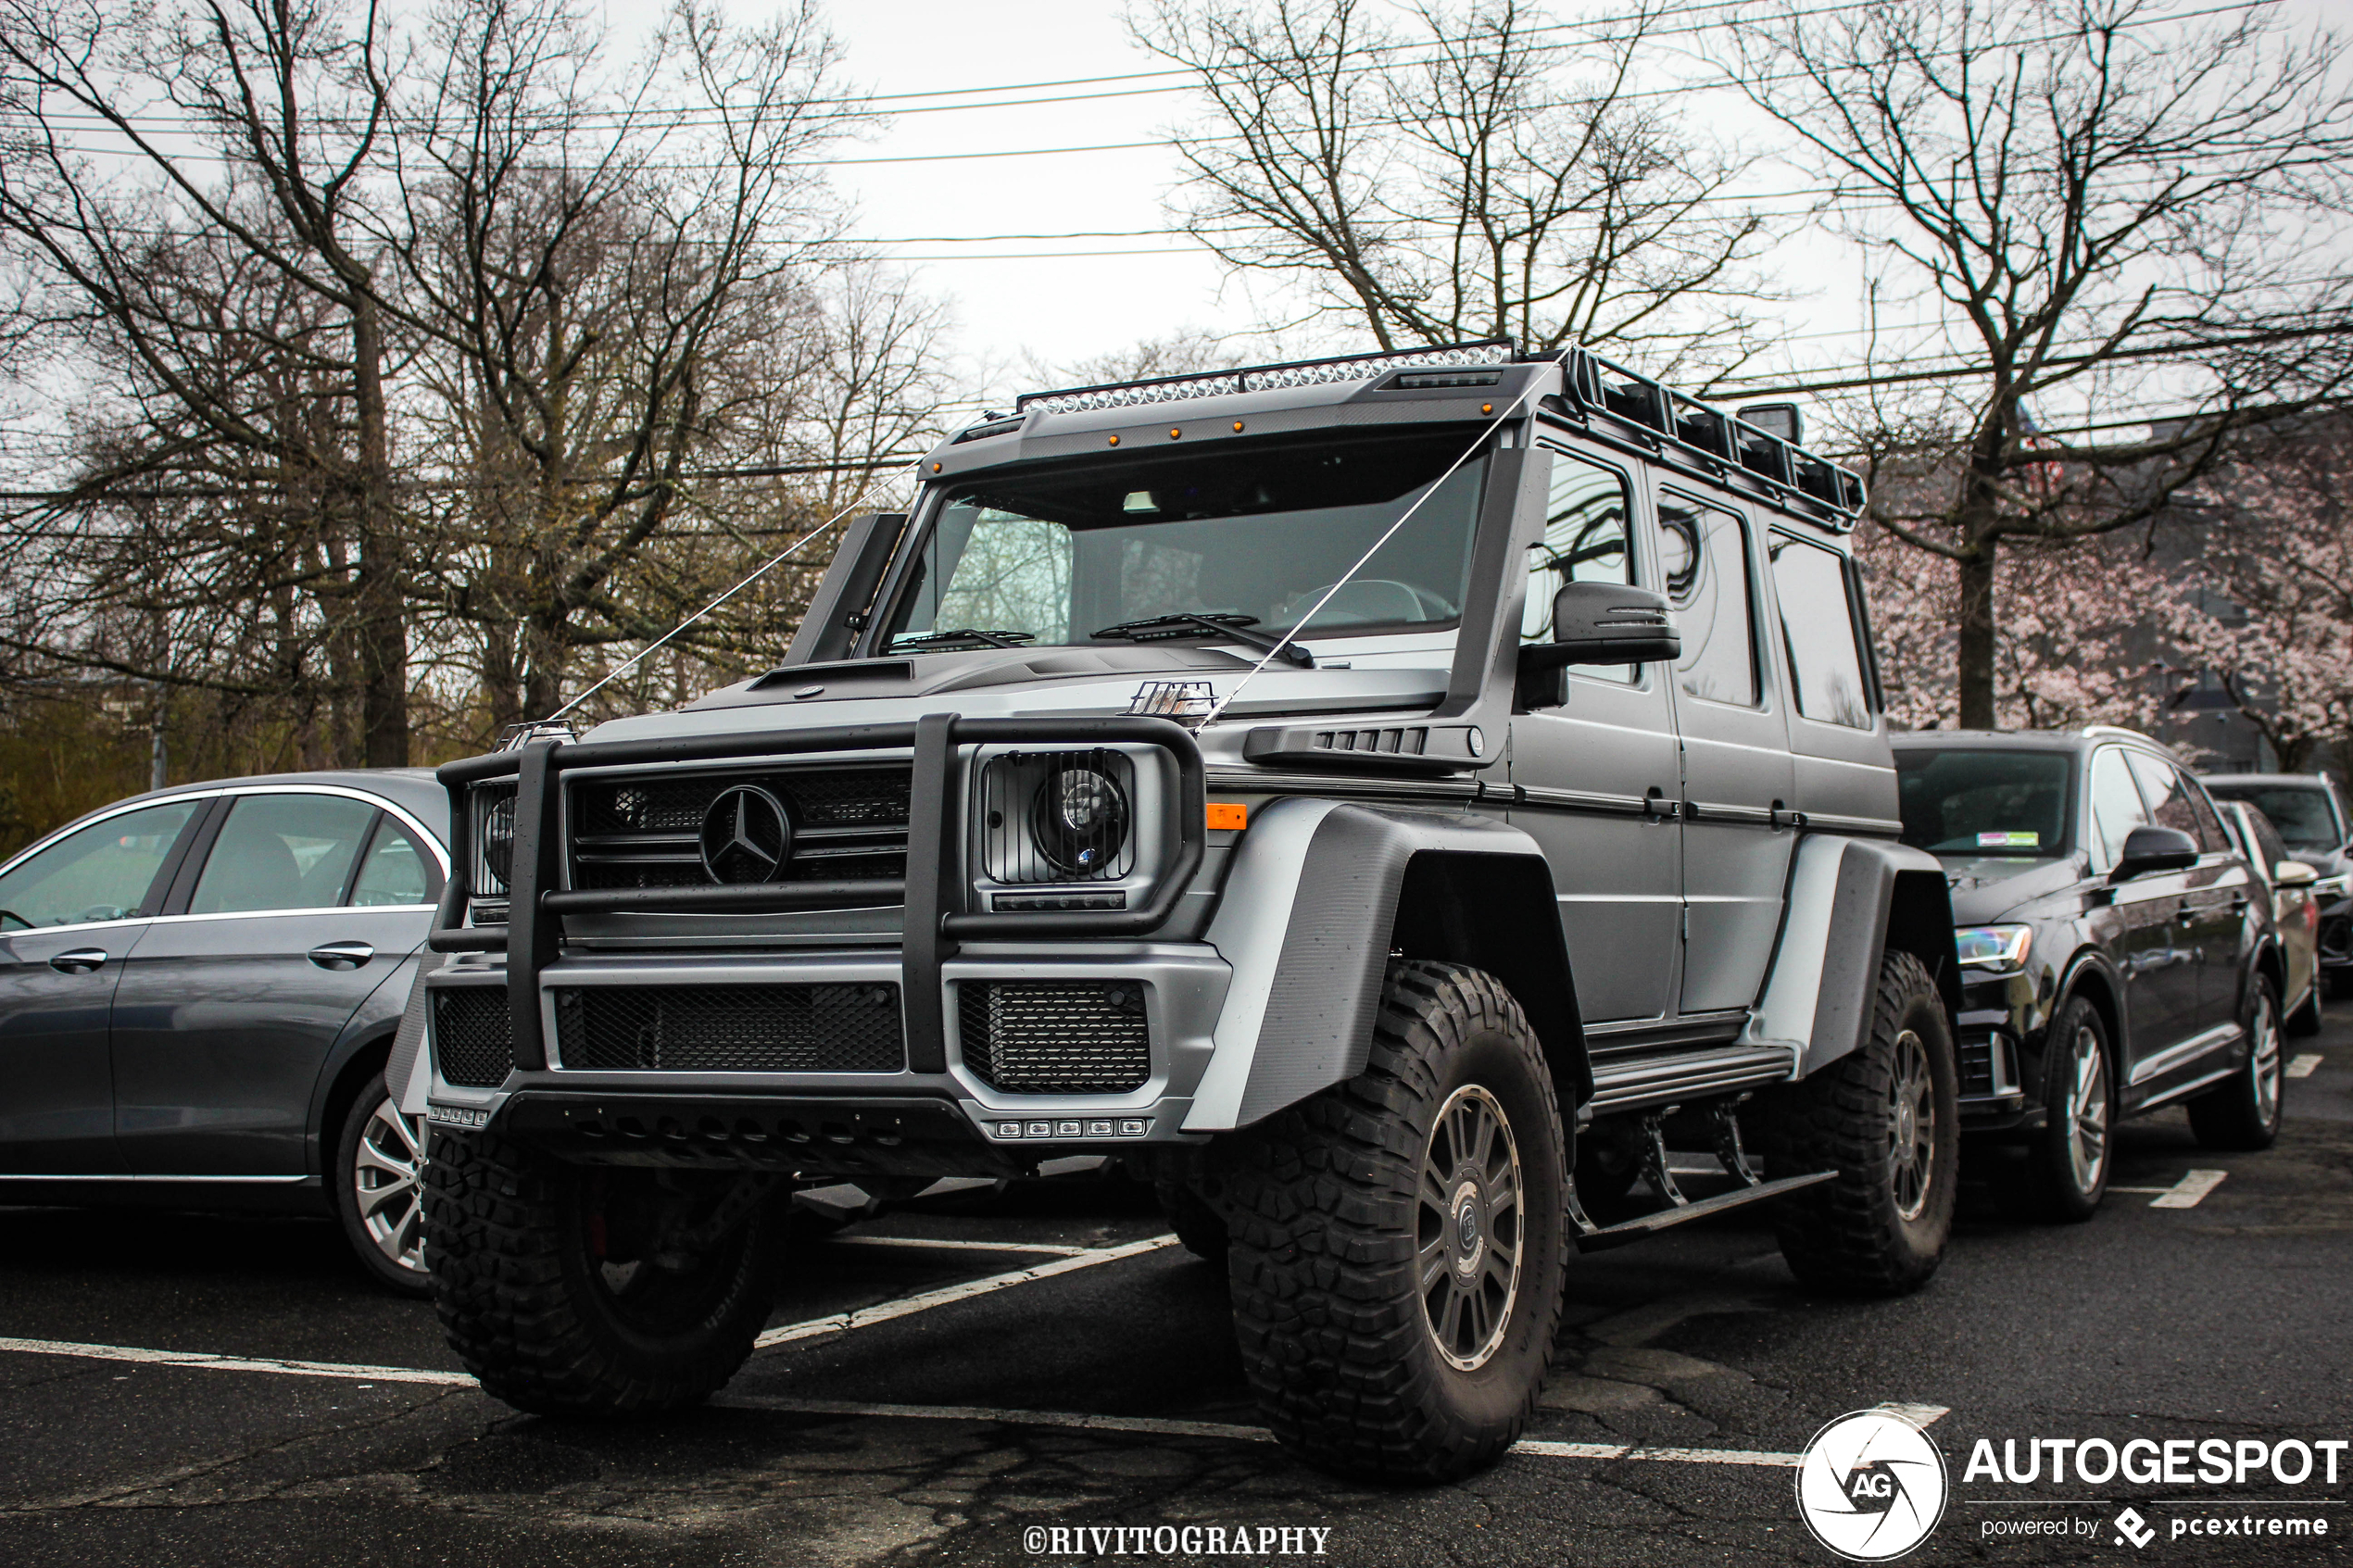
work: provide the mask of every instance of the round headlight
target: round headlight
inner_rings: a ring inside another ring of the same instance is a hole
[[[1095,876],[1115,861],[1126,840],[1128,805],[1116,781],[1089,767],[1066,768],[1050,775],[1040,786],[1032,808],[1033,827],[1039,850],[1057,870],[1076,876]]]
[[[515,796],[509,794],[491,805],[483,820],[481,852],[484,865],[498,884],[497,888],[483,891],[503,891],[511,885],[516,805]]]

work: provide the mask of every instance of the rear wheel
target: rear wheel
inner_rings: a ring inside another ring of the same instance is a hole
[[[1558,1321],[1566,1240],[1567,1142],[1549,1070],[1519,1005],[1491,975],[1456,965],[1404,960],[1391,964],[1365,1072],[1241,1134],[1224,1156],[1232,1298],[1244,1365],[1277,1437],[1312,1462],[1346,1474],[1387,1481],[1434,1482],[1462,1477],[1493,1461],[1520,1434],[1541,1386]]]
[[[2045,1125],[2033,1135],[2026,1154],[2033,1208],[2045,1217],[2067,1222],[2087,1221],[2096,1210],[2106,1190],[2109,1166],[2109,1140],[2114,1101],[2109,1055],[2104,1024],[2095,1008],[2081,997],[2070,999],[2052,1022],[2045,1048],[2042,1097],[2045,1110]]]
[[[422,1118],[404,1117],[379,1077],[371,1077],[347,1111],[337,1143],[335,1198],[337,1216],[358,1260],[375,1281],[396,1293],[420,1298],[431,1295],[432,1284],[423,1258],[423,1196],[425,1134]]]
[[[426,1239],[437,1309],[452,1348],[494,1397],[534,1414],[648,1414],[697,1403],[724,1384],[749,1353],[771,1308],[776,1259],[785,1228],[763,1179],[652,1169],[573,1166],[499,1136],[435,1129],[430,1170]]]
[[[2258,974],[2251,988],[2245,1022],[2251,1047],[2246,1063],[2217,1089],[2189,1101],[2187,1108],[2192,1129],[2202,1143],[2218,1149],[2258,1150],[2270,1148],[2276,1139],[2282,1118],[2284,1066],[2278,1000],[2271,977]]]
[[[1916,1289],[1934,1274],[1950,1233],[1957,1195],[1958,1158],[1957,1069],[1948,1019],[1936,985],[1917,956],[1892,948],[1883,960],[1868,1036],[1856,1050],[1785,1091],[1775,1114],[1760,1118],[1769,1134],[1771,1175],[1781,1177],[1834,1170],[1834,1179],[1793,1193],[1777,1204],[1776,1226],[1784,1258],[1801,1281],[1813,1288],[1858,1295],[1895,1295]]]

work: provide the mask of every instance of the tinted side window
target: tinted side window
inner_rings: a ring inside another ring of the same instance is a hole
[[[2255,842],[2250,851],[2259,862],[2259,871],[2267,883],[2273,878],[2277,863],[2293,858],[2273,824],[2258,808],[2246,807],[2246,820],[2250,826]]]
[[[2133,828],[2148,824],[2148,813],[2120,749],[2110,746],[2100,749],[2095,756],[2091,776],[2091,788],[2095,870],[2111,870],[2120,859],[2124,840]]]
[[[383,816],[355,878],[349,902],[353,907],[388,907],[427,904],[437,891],[433,865],[408,829],[388,813]]]
[[[1552,640],[1552,600],[1567,582],[1634,583],[1635,575],[1629,532],[1630,495],[1624,478],[1617,472],[1565,452],[1555,451],[1543,542],[1530,550],[1522,642],[1540,643]],[[1594,666],[1578,668],[1578,676],[1631,684],[1639,678],[1640,666]]]
[[[0,879],[0,933],[30,926],[57,926],[126,918],[137,912],[167,855],[201,802],[190,800],[162,804],[119,815],[79,830],[39,852]]]
[[[2156,824],[2187,834],[2206,851],[2224,850],[2230,847],[2212,811],[2174,768],[2161,759],[2138,752],[2128,753],[2131,766],[2151,805],[2151,813]]]
[[[340,904],[362,838],[375,814],[374,807],[346,797],[301,794],[244,796],[238,798],[212,847],[191,900],[190,913],[200,914],[333,907]]]
[[[1770,546],[1774,583],[1780,608],[1780,626],[1796,706],[1805,718],[1861,729],[1870,729],[1872,721],[1860,652],[1855,637],[1855,616],[1843,560],[1836,552],[1784,535],[1775,535]]]
[[[1676,609],[1684,651],[1676,667],[1684,693],[1713,701],[1754,707],[1759,696],[1754,641],[1749,568],[1744,527],[1738,515],[1671,495],[1661,496],[1659,512],[1663,583]]]

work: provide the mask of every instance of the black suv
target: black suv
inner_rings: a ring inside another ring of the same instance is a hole
[[[2353,815],[2335,783],[2324,775],[2271,774],[2204,775],[2201,780],[2215,798],[2250,803],[2272,820],[2293,858],[2313,866],[2323,881],[2314,891],[2322,899],[2319,946],[2320,987],[2332,1000],[2353,997],[2353,897],[2347,897],[2344,881],[2353,871]]]
[[[2185,1098],[2196,1133],[2213,1148],[2260,1148],[2271,1144],[2280,1123],[2283,957],[2261,886],[2233,845],[2202,786],[2170,751],[2133,732],[2097,726],[2081,733],[1928,732],[1894,735],[1905,841],[1936,855],[1946,867],[1964,984],[1958,1022],[1963,1124],[1972,1142],[2023,1142],[2035,1201],[2055,1218],[2088,1218],[2105,1190],[2113,1123]]]

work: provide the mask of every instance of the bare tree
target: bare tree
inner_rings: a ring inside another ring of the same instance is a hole
[[[1842,223],[1902,281],[1941,304],[1946,335],[1970,373],[1874,366],[1863,442],[1881,484],[1873,520],[1909,546],[1957,564],[1960,584],[1957,668],[1961,724],[1991,728],[1997,720],[1998,561],[2008,540],[2053,546],[2153,520],[2226,456],[2241,431],[2340,395],[2353,348],[2353,289],[2339,270],[2310,264],[2333,234],[2353,166],[2353,102],[2341,83],[2342,43],[2331,32],[2288,36],[2267,6],[2238,7],[2219,20],[2171,22],[2145,0],[2032,0],[1999,7],[1965,0],[1880,0],[1864,7],[1799,9],[1735,27],[1735,85],[1787,132],[1815,171],[1843,193]],[[2137,440],[2101,439],[2133,398],[2160,397],[2191,415]],[[2031,410],[2065,397],[2089,411],[2082,430],[2037,429]]]
[[[14,114],[0,158],[0,229],[22,242],[52,299],[70,300],[151,386],[177,398],[200,439],[258,454],[275,450],[279,433],[257,426],[228,383],[206,377],[193,349],[212,346],[219,328],[181,312],[187,296],[145,270],[198,235],[230,247],[236,260],[296,287],[330,316],[339,346],[287,340],[278,348],[333,361],[349,412],[347,440],[308,453],[352,519],[348,579],[365,760],[381,766],[408,760],[408,655],[403,567],[388,412],[386,329],[360,207],[384,153],[390,110],[385,31],[376,12],[324,0],[217,0],[161,18],[75,0],[11,0],[0,13],[0,93]]]
[[[1507,335],[1536,350],[1576,343],[1641,355],[1658,369],[1710,382],[1743,363],[1758,344],[1755,305],[1767,293],[1753,265],[1767,240],[1761,218],[1723,200],[1746,161],[1705,144],[1633,85],[1637,58],[1663,3],[1647,0],[1602,27],[1563,29],[1515,0],[1460,9],[1424,0],[1395,23],[1363,0],[1277,0],[1263,14],[1195,0],[1156,0],[1134,27],[1142,43],[1189,70],[1209,113],[1176,144],[1191,171],[1180,217],[1190,232],[1228,265],[1294,287],[1307,299],[1308,318],[1366,332],[1383,349]]]

